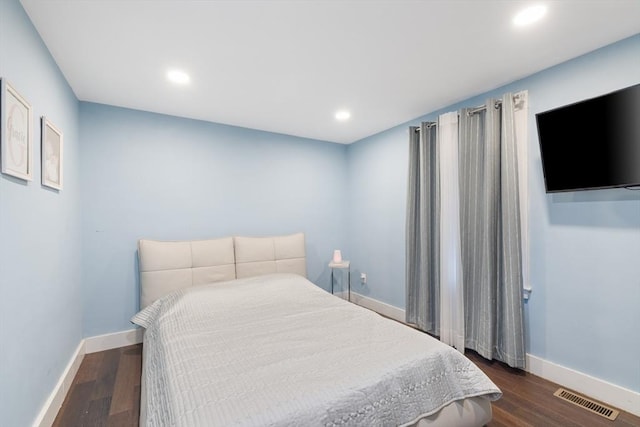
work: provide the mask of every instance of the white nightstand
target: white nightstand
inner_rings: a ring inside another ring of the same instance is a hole
[[[331,270],[331,289],[332,295],[334,292],[334,269],[346,269],[348,278],[348,301],[350,301],[350,261],[344,260],[340,263],[330,262],[328,265]]]

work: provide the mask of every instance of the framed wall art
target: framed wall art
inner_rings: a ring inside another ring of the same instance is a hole
[[[0,140],[1,150],[0,155],[1,159],[2,173],[26,180],[31,182],[33,175],[33,163],[32,106],[4,79],[0,79]]]
[[[45,117],[42,117],[41,147],[42,179],[42,185],[59,190],[61,190],[63,185],[63,134],[58,128]]]

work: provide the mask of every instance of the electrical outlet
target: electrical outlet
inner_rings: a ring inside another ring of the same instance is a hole
[[[362,284],[366,284],[367,282],[367,277],[366,273],[361,273],[360,278],[360,280]]]

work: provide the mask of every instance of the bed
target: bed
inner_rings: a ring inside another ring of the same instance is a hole
[[[304,235],[300,234],[274,237],[236,237],[199,241],[166,242],[141,240],[138,246],[141,287],[141,311],[131,320],[144,328],[140,426],[398,426],[482,426],[491,419],[491,402],[501,396],[500,390],[471,362],[458,352],[425,334],[332,295],[307,280]]]

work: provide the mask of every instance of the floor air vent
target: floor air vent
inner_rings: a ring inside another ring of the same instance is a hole
[[[583,396],[577,394],[562,388],[560,388],[553,394],[556,396],[564,400],[611,420],[615,420],[619,413],[619,411],[603,405]]]

